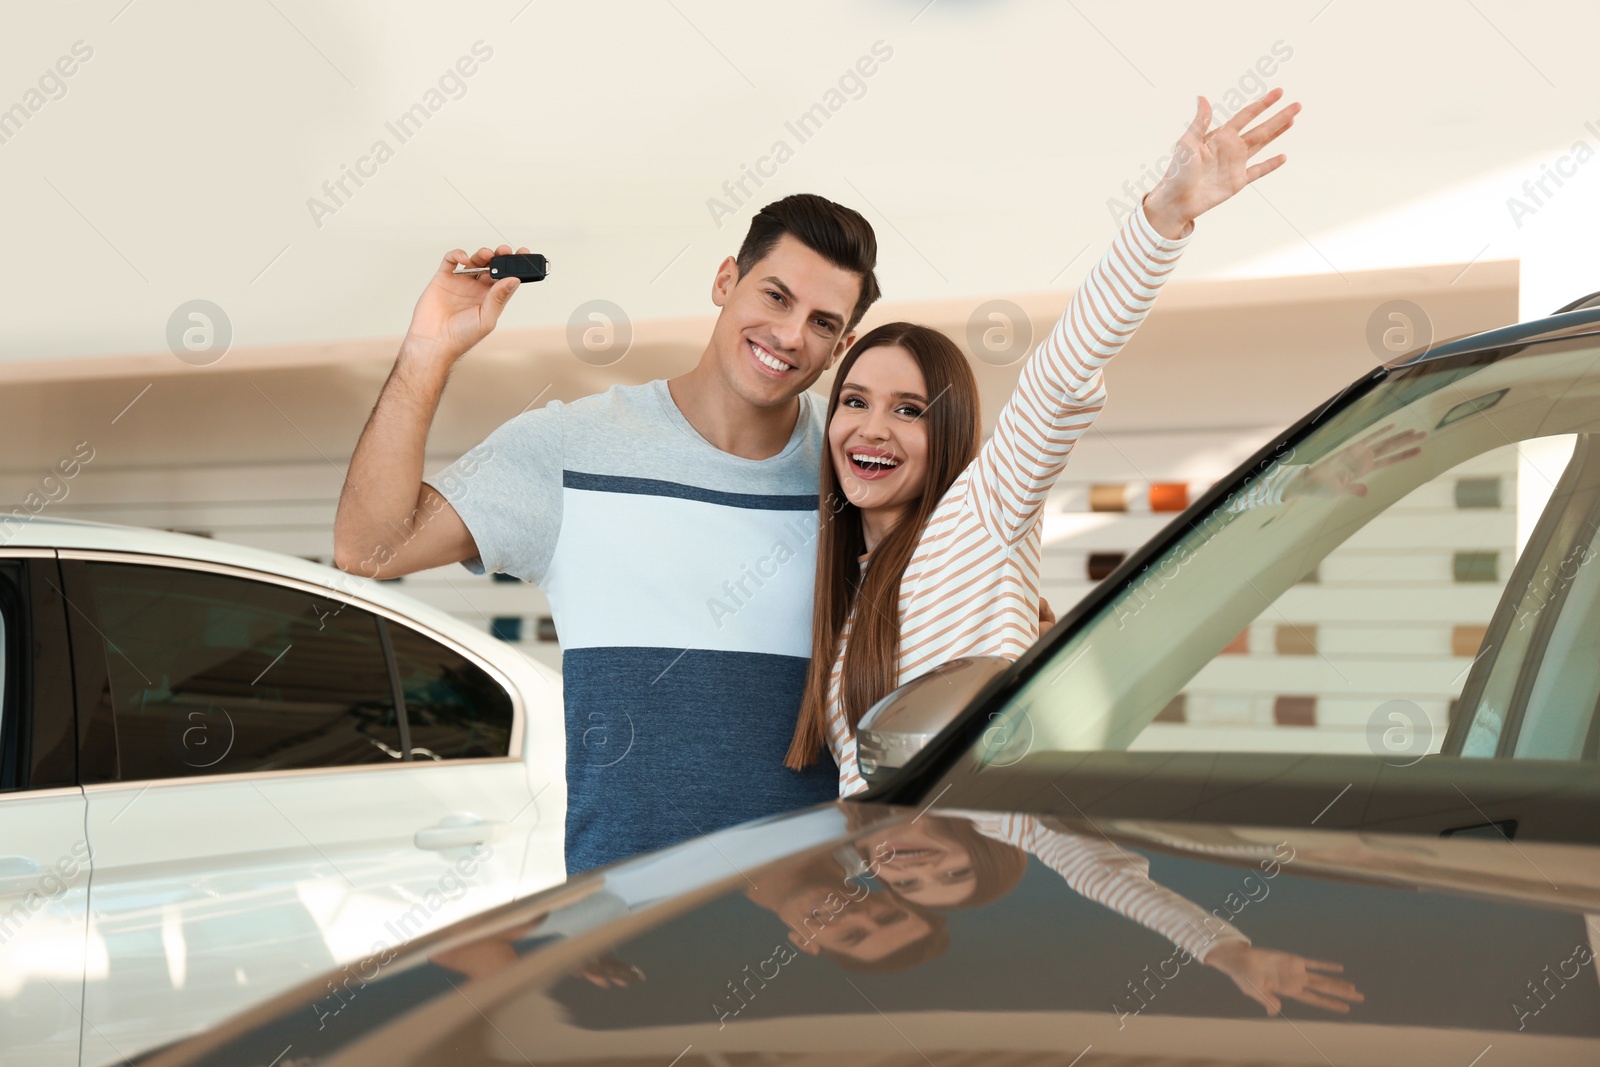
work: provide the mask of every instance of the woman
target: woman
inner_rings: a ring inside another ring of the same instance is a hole
[[[1251,166],[1248,159],[1292,126],[1296,103],[1246,131],[1245,126],[1282,97],[1277,88],[1208,134],[1212,110],[1202,97],[1193,122],[1175,149],[1172,166],[1126,223],[1046,341],[1031,356],[990,440],[981,449],[977,386],[960,348],[936,330],[906,322],[880,326],[857,341],[840,363],[830,397],[810,667],[800,717],[784,764],[801,770],[829,746],[839,767],[841,796],[866,788],[856,764],[855,728],[868,707],[899,685],[952,658],[971,655],[1018,656],[1038,638],[1040,510],[1072,447],[1104,404],[1101,368],[1134,333],[1190,237],[1194,219],[1285,162],[1283,154]]]

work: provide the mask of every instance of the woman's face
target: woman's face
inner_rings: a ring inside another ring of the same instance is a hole
[[[839,391],[839,400],[828,427],[829,450],[836,477],[848,500],[864,511],[879,509],[902,512],[922,493],[927,465],[927,422],[920,417],[930,405],[924,378],[911,353],[898,346],[882,346],[863,352],[852,364]]]
[[[878,879],[903,898],[926,907],[942,908],[958,906],[967,900],[976,889],[976,877],[970,854],[962,847],[937,834],[937,820],[930,819],[892,828],[880,835],[874,835],[872,843],[876,855],[890,857],[878,861]]]

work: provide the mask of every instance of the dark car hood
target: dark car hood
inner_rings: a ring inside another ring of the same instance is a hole
[[[737,828],[594,873],[350,965],[140,1062],[158,1065],[652,1064],[794,1063],[1369,1064],[1592,1064],[1600,1061],[1600,989],[1591,944],[1600,907],[1600,856],[1578,846],[1147,823],[1071,822],[842,802]],[[1284,997],[1274,1017],[1245,988],[1271,996],[1262,970],[1236,978],[1214,964],[1225,941],[1252,957],[1349,983],[1363,999],[1321,992],[1348,1014]]]

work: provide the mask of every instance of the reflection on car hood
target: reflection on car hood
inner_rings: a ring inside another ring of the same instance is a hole
[[[1492,1047],[1493,1064],[1600,1063],[1600,994],[1588,915],[1600,911],[1600,865],[1592,848],[1167,824],[1065,822],[1016,814],[916,810],[843,802],[733,829],[606,869],[404,945],[374,945],[374,954],[140,1062],[161,1065],[653,1064],[791,1063],[1224,1064],[1473,1064]]]

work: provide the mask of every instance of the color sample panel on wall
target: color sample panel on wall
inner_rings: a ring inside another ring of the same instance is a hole
[[[1316,696],[1278,696],[1274,703],[1274,721],[1280,726],[1316,726]]]
[[[1498,582],[1499,553],[1491,551],[1458,551],[1453,554],[1452,571],[1454,581],[1464,583],[1487,582]]]
[[[1275,630],[1275,651],[1281,655],[1316,655],[1317,626],[1313,624],[1286,624],[1277,626]]]
[[[1151,483],[1149,490],[1149,498],[1150,510],[1154,512],[1180,512],[1186,509],[1189,503],[1188,483]]]
[[[1089,554],[1086,565],[1087,575],[1090,581],[1100,581],[1112,573],[1126,558],[1126,553],[1118,552],[1098,552]]]
[[[1456,482],[1454,495],[1456,507],[1464,509],[1491,509],[1501,507],[1501,479],[1497,478],[1463,478]]]
[[[1487,627],[1479,625],[1458,625],[1453,628],[1451,636],[1451,654],[1458,657],[1476,657],[1486,636]]]
[[[1122,512],[1127,510],[1127,485],[1122,483],[1115,484],[1095,484],[1090,487],[1090,510],[1096,512]]]
[[[1172,698],[1155,717],[1154,722],[1163,723],[1183,723],[1187,721],[1187,694],[1180,693]]]

